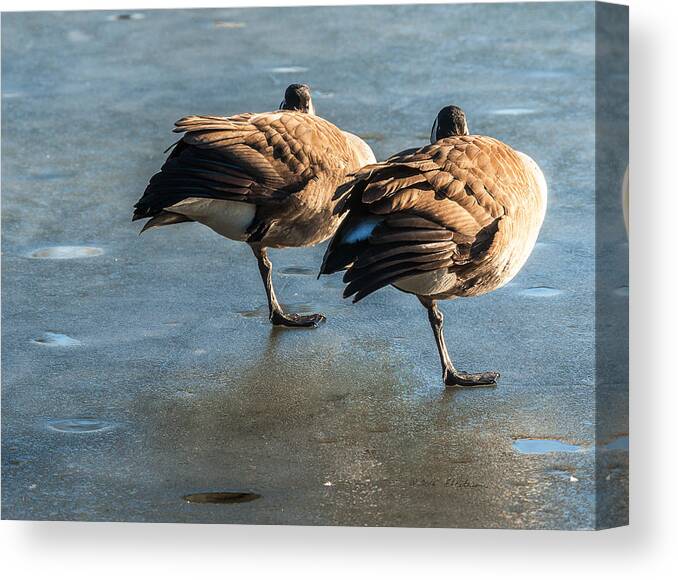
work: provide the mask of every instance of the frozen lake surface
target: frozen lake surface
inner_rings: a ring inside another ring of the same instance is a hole
[[[385,7],[2,14],[2,402],[3,518],[29,519],[544,528],[591,528],[597,514],[607,522],[622,522],[628,482],[626,367],[612,368],[602,392],[612,417],[599,427],[596,447],[594,329],[594,25],[592,4]],[[264,292],[249,247],[223,239],[198,224],[182,224],[138,236],[139,223],[130,223],[132,206],[163,161],[174,121],[187,114],[228,114],[275,109],[290,82],[309,82],[319,115],[366,138],[378,158],[427,141],[435,114],[443,105],[458,104],[466,110],[471,131],[497,137],[538,160],[550,185],[550,204],[540,241],[523,271],[509,286],[480,298],[443,303],[448,346],[460,369],[502,371],[497,389],[445,390],[426,314],[415,298],[388,288],[355,306],[341,299],[340,275],[314,279],[325,247],[272,252],[278,296],[296,309],[324,311],[329,321],[317,330],[272,329],[268,323]],[[609,302],[628,300],[628,281],[623,272],[610,282]],[[622,222],[615,224],[610,244],[626,243]],[[514,442],[533,440],[524,454]]]

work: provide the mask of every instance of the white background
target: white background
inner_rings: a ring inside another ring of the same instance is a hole
[[[631,527],[601,532],[560,532],[330,528],[255,526],[0,522],[0,572],[7,578],[84,578],[105,580],[123,577],[202,578],[210,576],[241,578],[429,578],[468,577],[474,580],[493,579],[667,578],[678,571],[676,521],[677,478],[675,430],[678,396],[676,332],[676,241],[678,148],[676,144],[678,97],[676,74],[678,70],[678,3],[673,0],[631,0],[631,198],[631,432]],[[122,0],[74,1],[0,0],[1,10],[93,9],[296,4],[341,4],[319,0],[308,2],[201,0]]]

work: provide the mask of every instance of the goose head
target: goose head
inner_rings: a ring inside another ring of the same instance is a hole
[[[431,133],[431,144],[439,140],[445,138],[462,135],[469,135],[469,132],[464,111],[460,108],[453,105],[449,105],[440,110],[433,125]]]
[[[284,99],[280,105],[280,109],[288,110],[292,110],[304,112],[314,115],[315,111],[312,101],[310,89],[308,85],[302,84],[293,84],[288,86],[285,92]]]

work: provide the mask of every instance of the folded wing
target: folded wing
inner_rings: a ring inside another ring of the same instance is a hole
[[[239,201],[261,205],[276,203],[303,189],[311,179],[317,179],[327,172],[353,170],[351,153],[342,132],[321,118],[295,111],[278,111],[273,113],[245,114],[228,117],[196,116],[185,117],[177,122],[174,131],[185,134],[174,147],[160,171],[152,177],[142,197],[135,206],[134,219],[157,216],[167,208],[190,197]]]
[[[417,150],[409,150],[396,155],[385,162],[367,166],[357,173],[349,189],[344,209],[348,215],[327,250],[321,272],[326,274],[347,268],[344,279],[347,284],[344,295],[359,300],[378,289],[402,279],[437,270],[462,273],[470,264],[478,264],[492,249],[493,245],[501,242],[504,218],[513,198],[521,195],[528,183],[522,162],[512,149],[496,140],[478,136],[461,136],[447,139]]]

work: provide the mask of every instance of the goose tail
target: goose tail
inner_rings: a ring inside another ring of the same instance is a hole
[[[193,221],[188,217],[178,214],[163,211],[145,223],[139,234],[140,235],[150,229],[184,222]]]
[[[353,220],[349,215],[331,241],[325,253],[318,277],[335,273],[348,268],[369,245],[369,238],[373,231],[383,219],[379,217],[367,216],[360,216]]]

